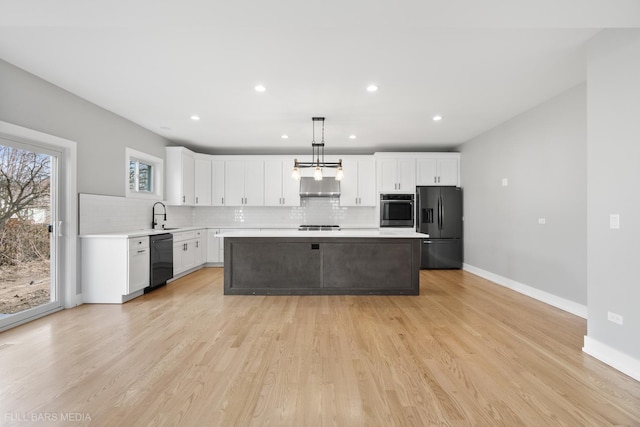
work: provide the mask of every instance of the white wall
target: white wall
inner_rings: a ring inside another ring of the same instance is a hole
[[[588,224],[588,330],[584,350],[640,380],[640,289],[638,269],[640,258],[640,246],[638,242],[640,229],[640,29],[626,30],[608,30],[601,33],[590,42],[588,52]],[[609,229],[609,214],[620,214],[620,230]],[[623,326],[606,320],[609,311],[623,316]]]
[[[572,312],[583,311],[587,301],[586,266],[586,89],[584,84],[572,89],[466,143],[461,146],[461,177],[464,188],[464,258],[468,269],[488,272],[518,286],[534,296],[546,295],[548,302],[566,309],[565,305],[579,307]],[[503,177],[508,179],[508,186],[502,186]],[[545,226],[538,223],[540,218],[545,218]]]
[[[76,142],[78,157],[78,192],[123,196],[125,192],[126,172],[125,147],[130,147],[142,152],[164,159],[166,154],[164,148],[169,142],[165,139],[125,119],[18,68],[0,59],[0,120]]]

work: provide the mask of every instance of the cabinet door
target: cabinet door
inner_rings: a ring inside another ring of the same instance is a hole
[[[183,154],[182,159],[182,173],[183,185],[182,189],[183,193],[182,198],[182,205],[193,206],[195,203],[195,188],[194,190],[195,178],[194,174],[195,172],[195,159],[188,155]]]
[[[297,180],[292,178],[291,176],[293,169],[293,161],[282,161],[282,188],[283,206],[300,206],[300,182]]]
[[[211,206],[221,206],[225,205],[225,162],[222,160],[212,160],[211,163],[212,170],[211,173]]]
[[[199,157],[195,159],[195,168],[194,177],[195,181],[194,185],[195,195],[195,206],[207,206],[211,205],[211,161],[206,158]]]
[[[182,260],[183,264],[182,266],[184,271],[194,268],[196,265],[196,255],[197,249],[196,245],[197,239],[191,239],[184,242],[184,250],[182,254]]]
[[[437,167],[438,161],[434,158],[424,158],[417,160],[417,180],[416,178],[417,185],[424,186],[432,186],[439,185],[437,181],[437,173],[438,175]]]
[[[412,159],[398,159],[398,163],[397,167],[398,173],[398,190],[409,192],[415,192],[416,182],[416,177],[415,172],[416,166],[415,159],[411,158]]]
[[[359,162],[355,159],[343,158],[343,166],[344,176],[340,183],[340,206],[360,206],[358,189],[359,177]]]
[[[201,236],[194,241],[194,266],[196,267],[201,266],[204,262],[204,258],[203,256],[205,247],[204,249],[203,244],[204,240]]]
[[[445,158],[439,160],[439,175],[438,184],[445,186],[459,186],[458,177],[458,158]]]
[[[398,182],[397,177],[398,176],[397,169],[397,159],[380,159],[377,161],[378,175],[378,187],[379,191],[394,191],[398,189],[397,186]]]
[[[221,239],[216,236],[221,232],[217,229],[213,230],[211,229],[207,231],[207,251],[206,262],[211,263],[218,263],[223,261],[220,258],[220,241]]]
[[[244,166],[245,168],[244,161],[240,160],[227,160],[225,163],[225,205],[230,206],[242,206],[244,201],[245,194],[244,193],[245,184],[244,179],[245,175]]]
[[[264,206],[282,206],[282,187],[283,183],[282,162],[281,160],[266,160],[264,163]]]
[[[150,256],[148,247],[143,249],[134,249],[129,251],[129,267],[128,288],[127,290],[129,294],[137,291],[149,286],[150,274]]]
[[[173,244],[173,265],[174,277],[180,274],[186,270],[184,266],[183,256],[184,252],[184,247],[185,241],[179,242]]]
[[[250,206],[264,206],[264,160],[248,160],[244,162],[244,189],[245,205]]]
[[[358,184],[359,206],[376,206],[375,172],[375,163],[373,158],[361,159],[358,162]]]

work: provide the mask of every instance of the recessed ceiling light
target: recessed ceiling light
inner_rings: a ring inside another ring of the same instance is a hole
[[[432,118],[433,121],[440,121],[444,118],[440,115],[434,115]]]
[[[284,134],[280,137],[283,139],[287,139],[289,138],[287,134]]]
[[[191,114],[190,119],[194,121],[199,121],[200,119],[201,118],[197,115],[192,115]]]
[[[257,84],[254,88],[256,92],[264,92],[266,91],[266,87],[260,84],[258,86]]]
[[[375,92],[379,89],[377,85],[373,84],[372,84],[368,86],[367,89],[368,92]]]
[[[351,134],[349,137],[349,139],[356,139],[356,135],[355,134]]]

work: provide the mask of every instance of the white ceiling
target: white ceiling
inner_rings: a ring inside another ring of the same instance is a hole
[[[5,60],[171,140],[204,152],[300,152],[310,148],[312,116],[326,116],[326,153],[368,153],[384,150],[435,150],[451,148],[580,83],[586,78],[586,42],[602,28],[639,27],[640,23],[640,0],[442,0],[326,0],[315,2],[300,0],[213,1],[209,0],[56,0],[0,0],[0,58]],[[381,87],[375,94],[364,90],[371,82]],[[258,93],[252,88],[259,83],[267,87],[266,93]],[[445,117],[438,124],[430,119],[436,113]],[[197,123],[189,119],[195,113],[202,118]]]

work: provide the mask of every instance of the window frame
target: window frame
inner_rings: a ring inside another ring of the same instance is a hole
[[[126,197],[150,199],[159,200],[163,200],[163,186],[164,178],[163,174],[164,168],[164,160],[160,158],[126,147],[126,161],[125,166],[126,170],[125,189]],[[151,180],[151,184],[152,188],[150,192],[142,191],[139,190],[138,179],[136,179],[136,185],[134,189],[130,189],[130,166],[131,162],[136,162],[136,174],[139,175],[139,163],[143,163],[151,166],[152,173]]]

